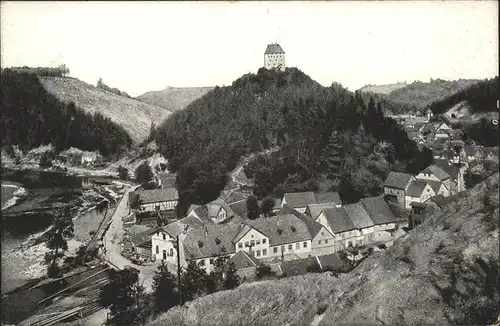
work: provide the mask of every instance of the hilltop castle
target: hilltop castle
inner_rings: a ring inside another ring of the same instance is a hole
[[[278,43],[274,43],[276,44],[269,44],[264,54],[264,67],[267,69],[277,68],[276,69],[284,71],[286,66],[285,65],[285,53],[281,47]]]

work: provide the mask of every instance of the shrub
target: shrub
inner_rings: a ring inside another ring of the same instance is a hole
[[[52,157],[50,152],[45,152],[41,157],[39,162],[39,166],[42,168],[48,168],[52,166]]]
[[[123,180],[128,180],[129,178],[129,170],[121,165],[118,168],[118,170],[119,178]]]
[[[261,279],[265,277],[270,277],[275,276],[275,272],[273,272],[270,266],[263,263],[257,267],[255,273],[257,279]]]

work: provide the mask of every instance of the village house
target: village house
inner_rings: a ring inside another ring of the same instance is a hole
[[[135,200],[133,197],[139,197],[141,205],[140,206],[141,210],[145,212],[153,212],[157,211],[161,212],[166,211],[175,211],[179,197],[176,188],[169,188],[162,189],[144,190],[135,191],[129,193],[129,203]]]
[[[405,208],[410,209],[413,202],[422,203],[429,198],[436,195],[432,187],[426,181],[422,180],[416,180],[412,181],[406,192],[405,201]]]
[[[427,134],[431,133],[435,131],[434,126],[432,123],[425,123],[419,130],[419,132],[424,136],[429,135]]]
[[[440,192],[442,188],[441,187],[435,188],[440,190],[437,191],[444,194],[445,196],[453,194],[457,192],[457,180],[455,180],[445,171],[440,167],[435,164],[432,164],[419,173],[415,178],[418,180],[431,181],[436,181],[440,182],[444,184],[447,190],[447,192],[443,189],[443,192]],[[436,196],[438,193],[435,193]]]
[[[342,204],[338,192],[315,193],[313,192],[299,192],[295,193],[285,193],[281,205],[282,207],[286,205],[304,214],[308,208],[308,205],[313,204],[334,204],[339,208]]]
[[[377,196],[373,197],[362,198],[360,201],[368,215],[373,222],[373,233],[374,231],[373,241],[377,242],[386,241],[390,239],[394,230],[399,226],[401,227],[406,225],[407,221],[406,216],[399,216],[399,214],[395,214],[394,210],[390,208],[390,204],[386,203],[382,196]]]
[[[435,130],[438,131],[442,131],[452,129],[447,123],[443,122],[435,124]]]
[[[99,155],[95,152],[91,152],[85,151],[82,153],[81,160],[81,164],[84,165],[93,165],[97,162],[98,156]]]
[[[151,258],[152,238],[153,234],[158,230],[156,228],[152,228],[134,235],[129,238],[125,238],[122,243],[122,247],[123,251],[131,253],[141,257]]]
[[[191,205],[188,210],[188,216],[195,216],[202,220],[206,221],[210,224],[216,224],[224,222],[234,217],[235,215],[232,209],[223,199],[217,199],[207,204],[202,206],[198,205]]]
[[[465,161],[470,163],[471,162],[477,160],[481,160],[485,158],[484,151],[483,153],[483,148],[480,146],[469,145],[465,145],[463,148],[462,152],[462,156],[465,160]]]
[[[284,71],[286,66],[285,63],[285,52],[278,43],[268,45],[264,54],[264,67],[267,69],[276,69]]]
[[[432,118],[433,114],[432,110],[428,107],[427,107],[425,111],[425,115],[429,121]]]
[[[405,173],[394,172],[390,172],[383,185],[384,189],[384,195],[394,197],[397,202],[403,207],[406,207],[405,201],[406,191],[410,184],[415,179],[412,175]]]
[[[326,209],[315,220],[322,225],[331,233],[335,235],[335,243],[334,248],[335,252],[346,249],[348,247],[357,245],[362,243],[363,237],[362,232],[358,229],[356,227],[347,213],[345,206],[339,208]]]
[[[499,147],[484,147],[483,150],[484,156],[485,154],[484,160],[490,160],[488,161],[498,162],[499,160]]]

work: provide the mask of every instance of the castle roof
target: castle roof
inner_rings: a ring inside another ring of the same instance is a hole
[[[266,49],[265,54],[280,54],[285,53],[284,51],[278,43],[273,43],[275,44],[269,44]]]

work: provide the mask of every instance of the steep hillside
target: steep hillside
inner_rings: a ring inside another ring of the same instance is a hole
[[[131,143],[130,137],[123,128],[99,113],[92,114],[81,109],[73,103],[64,103],[54,96],[46,91],[39,78],[35,73],[8,69],[3,69],[1,81],[2,85],[2,98],[1,133],[2,145],[17,145],[24,151],[43,145],[51,144],[55,146],[57,150],[72,147],[93,151],[98,150],[104,155],[116,154],[130,147]]]
[[[195,100],[201,97],[214,88],[215,87],[167,87],[166,89],[159,91],[151,91],[137,97],[141,101],[157,106],[163,107],[173,112],[183,109]]]
[[[54,95],[63,102],[73,102],[87,112],[93,113],[98,112],[124,128],[132,138],[134,142],[138,143],[146,139],[149,135],[152,122],[158,123],[168,117],[171,112],[162,107],[156,106],[133,99],[111,93],[74,78],[41,77],[40,80],[49,93]]]
[[[389,90],[389,87],[384,87],[385,85],[365,87],[359,90],[363,93],[373,94],[374,99],[381,98],[377,101],[387,101],[386,107],[390,107],[390,110],[395,114],[421,111],[430,104],[437,101],[442,100],[481,81],[475,80],[462,79],[454,81],[448,81],[439,79],[435,79],[430,82],[422,82],[418,81],[407,85],[401,84],[404,87],[396,87],[391,91],[387,93],[382,92],[379,90]]]
[[[369,85],[365,86],[360,89],[358,89],[362,92],[368,92],[378,94],[383,94],[387,95],[393,91],[407,86],[407,84],[405,83],[397,83],[395,84],[375,85]]]
[[[242,325],[309,325],[314,319],[314,325],[332,325],[485,325],[495,323],[500,312],[499,287],[499,262],[498,173],[468,192],[466,197],[432,216],[386,251],[373,254],[352,271],[336,279],[328,274],[312,274],[280,280],[245,284],[234,290],[221,292],[195,300],[182,307],[175,307],[149,325],[204,325],[216,320],[218,325],[230,325],[237,321]]]
[[[275,161],[263,168],[274,177],[267,178],[268,184],[260,187],[259,197],[288,190],[315,190],[321,183],[325,190],[339,185],[329,179],[347,179],[340,175],[358,170],[357,180],[365,179],[366,190],[372,192],[378,191],[390,165],[385,162],[401,163],[403,169],[411,165],[416,170],[428,156],[421,155],[416,146],[400,128],[394,120],[384,118],[372,102],[366,107],[362,100],[337,83],[329,87],[323,87],[297,68],[288,68],[283,72],[261,68],[257,74],[246,74],[227,87],[217,87],[192,103],[186,108],[171,115],[159,129],[156,140],[163,156],[169,161],[169,170],[177,174],[177,184],[180,196],[179,215],[191,204],[204,204],[218,197],[228,180],[228,174],[243,156],[276,147],[280,148]],[[364,169],[358,169],[356,165],[361,161],[356,159],[344,164],[339,164],[346,153],[349,157],[352,151],[355,158],[374,154],[365,161],[371,164]],[[372,150],[378,143],[383,147],[376,154]],[[353,153],[366,146],[367,150],[359,155]],[[351,182],[345,182],[346,194],[349,190]],[[357,139],[357,145],[352,144],[351,139]],[[365,128],[360,127],[361,123],[365,124]],[[358,137],[353,137],[359,131]]]

